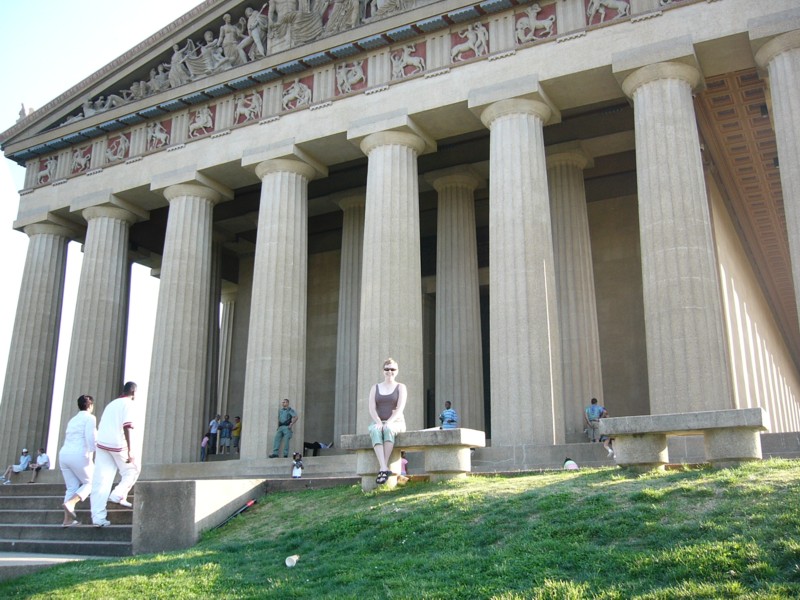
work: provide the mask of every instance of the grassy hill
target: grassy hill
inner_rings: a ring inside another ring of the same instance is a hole
[[[133,599],[138,598],[439,598],[553,599],[800,598],[800,461],[772,460],[729,470],[692,469],[637,475],[610,468],[501,477],[471,477],[467,481],[442,484],[412,483],[402,489],[363,494],[358,487],[272,494],[223,528],[208,534],[189,551],[65,565],[0,585],[0,597]],[[284,567],[285,556],[300,554],[296,568]]]

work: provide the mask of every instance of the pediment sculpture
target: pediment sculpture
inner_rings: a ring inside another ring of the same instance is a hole
[[[236,19],[230,14],[223,15],[219,29],[208,27],[202,33],[172,45],[171,52],[150,67],[148,79],[134,81],[126,88],[92,98],[85,98],[79,111],[63,120],[58,126],[88,118],[112,109],[228,70],[285,50],[377,20],[414,8],[419,3],[429,3],[424,0],[271,0],[258,9],[246,6],[242,16]]]

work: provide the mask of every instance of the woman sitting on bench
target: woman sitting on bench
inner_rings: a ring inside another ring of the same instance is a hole
[[[379,472],[376,479],[376,484],[384,484],[393,473],[387,467],[394,445],[396,433],[405,432],[406,428],[403,412],[407,397],[407,389],[405,385],[396,381],[398,366],[396,361],[388,357],[383,363],[384,381],[372,387],[369,396],[369,411],[372,422],[369,426],[369,432],[379,464]]]

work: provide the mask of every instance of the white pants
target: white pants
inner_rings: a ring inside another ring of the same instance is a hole
[[[78,495],[83,502],[89,495],[92,487],[94,465],[90,456],[83,454],[59,453],[59,462],[66,487],[65,502]]]
[[[93,524],[107,519],[107,510],[106,505],[110,497],[116,500],[127,498],[128,493],[136,482],[140,473],[140,466],[136,463],[126,463],[127,452],[111,452],[97,447],[95,458],[95,470],[90,499]],[[117,486],[111,491],[114,478],[118,470],[122,478]]]

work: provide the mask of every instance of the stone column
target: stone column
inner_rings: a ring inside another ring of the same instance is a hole
[[[481,184],[480,178],[470,170],[458,169],[447,173],[432,174],[432,183],[438,194],[436,287],[436,324],[435,349],[436,371],[435,383],[436,415],[443,409],[445,401],[451,401],[460,418],[459,427],[484,430],[483,373],[479,288],[475,215],[473,191]]]
[[[293,451],[302,447],[305,391],[308,237],[307,196],[308,183],[316,174],[314,168],[303,162],[290,159],[274,159],[258,163],[255,174],[262,180],[252,292],[243,406],[242,459],[262,459],[271,453],[281,400],[287,397],[300,418],[292,444]]]
[[[624,79],[622,88],[634,103],[637,176],[650,405],[651,414],[724,409],[733,408],[716,258],[691,90],[701,82],[701,74],[693,66],[667,61],[639,68]]]
[[[357,421],[359,324],[365,209],[365,191],[358,191],[338,198],[337,203],[343,212],[343,222],[340,275],[337,338],[336,377],[334,420],[334,443],[338,446],[340,435],[357,433],[356,425]]]
[[[368,135],[361,141],[361,149],[368,157],[367,193],[365,214],[360,327],[359,340],[357,433],[366,433],[370,419],[367,406],[370,387],[382,380],[382,363],[390,356],[399,362],[398,380],[407,386],[408,398],[404,414],[408,430],[423,428],[422,317],[419,209],[417,158],[425,147],[425,140],[410,132],[385,131]]]
[[[221,296],[221,302],[222,306],[219,347],[218,374],[218,397],[220,408],[224,413],[229,413],[230,370],[234,320],[237,294],[237,289],[232,283],[229,289],[223,285]],[[232,414],[231,417],[237,416]]]
[[[529,444],[550,445],[563,442],[563,419],[560,338],[551,225],[543,135],[543,125],[551,115],[550,106],[538,100],[508,99],[489,105],[480,116],[483,122],[490,130],[490,315],[491,437],[493,446]]]
[[[68,243],[71,232],[66,228],[51,224],[35,224],[24,227],[29,240],[10,348],[6,374],[0,405],[0,456],[8,465],[17,460],[24,446],[33,454],[39,446],[46,446],[48,436],[62,305]]]
[[[583,410],[593,396],[602,403],[603,395],[600,351],[592,257],[583,174],[583,170],[591,160],[580,148],[559,148],[548,154],[547,160],[549,189],[561,338],[561,366],[563,377],[563,395],[566,441],[571,443],[586,441],[583,431]]]
[[[756,55],[756,62],[763,68],[767,69],[772,102],[771,111],[776,137],[782,187],[795,293],[799,312],[800,310],[800,130],[798,126],[800,122],[800,48],[800,30],[795,30],[772,39],[759,49]]]
[[[199,184],[177,184],[164,189],[164,195],[170,203],[161,270],[161,279],[157,309],[146,416],[144,455],[146,464],[160,464],[194,462],[198,460],[198,438],[205,430],[203,410],[208,390],[206,374],[208,353],[209,306],[211,279],[212,221],[214,205],[222,199],[220,192]]]
[[[119,396],[123,386],[130,283],[130,261],[128,255],[129,227],[138,220],[137,216],[124,209],[111,206],[97,206],[85,209],[82,213],[87,222],[87,231],[83,249],[84,254],[80,277],[64,392],[59,441],[61,443],[68,422],[78,411],[76,400],[82,393],[95,397],[95,414],[100,416],[106,404]]]
[[[207,379],[204,415],[203,419],[207,422],[217,413],[224,414],[218,395],[219,358],[220,352],[220,312],[222,247],[221,241],[212,235],[211,266],[209,293],[209,306],[208,317],[209,321],[208,334],[208,351],[206,375]]]

